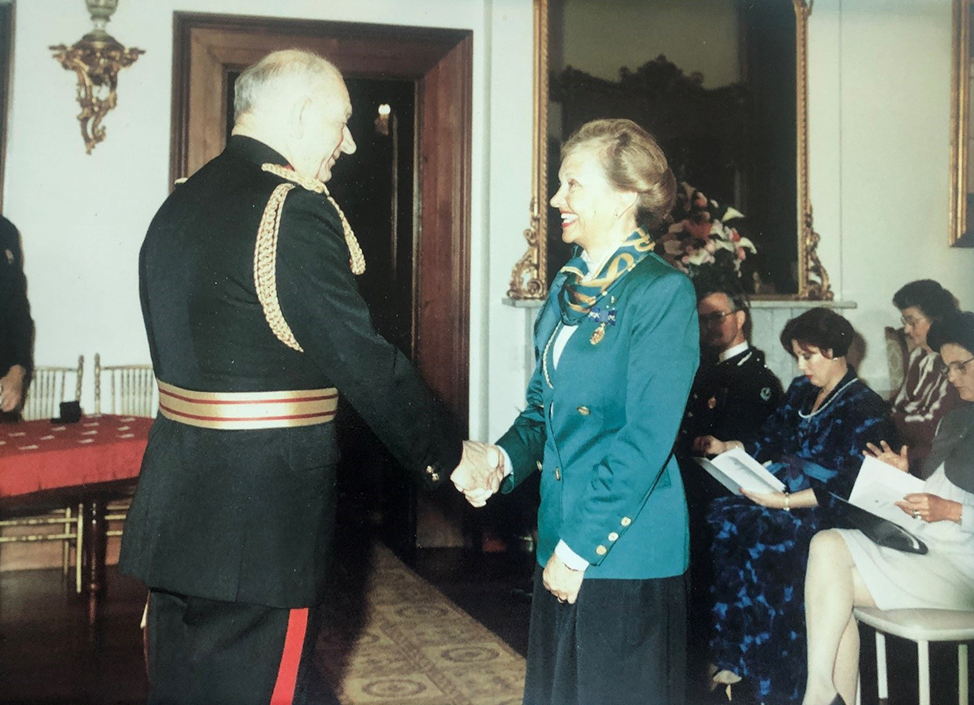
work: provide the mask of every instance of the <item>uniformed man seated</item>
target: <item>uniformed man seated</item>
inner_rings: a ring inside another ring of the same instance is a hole
[[[748,343],[751,321],[744,294],[729,287],[697,282],[698,314],[700,329],[701,361],[688,402],[679,440],[687,453],[697,454],[693,448],[694,441],[704,435],[747,439],[757,434],[765,420],[775,409],[782,395],[781,382],[765,364],[764,353]]]
[[[701,360],[688,401],[676,446],[688,502],[691,540],[689,604],[689,641],[691,689],[709,682],[704,655],[709,633],[709,612],[705,607],[711,577],[709,549],[710,538],[705,519],[710,502],[716,497],[726,494],[726,490],[691,458],[702,454],[693,447],[696,439],[709,435],[721,438],[749,439],[758,433],[767,417],[773,413],[783,393],[780,381],[766,365],[763,352],[748,343],[751,323],[745,295],[733,282],[722,282],[697,277],[694,282],[697,293],[701,351]]]

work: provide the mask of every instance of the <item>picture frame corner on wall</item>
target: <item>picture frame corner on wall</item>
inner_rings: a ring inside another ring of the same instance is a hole
[[[974,117],[971,110],[971,68],[974,48],[971,42],[972,18],[972,0],[953,0],[952,15],[952,33],[951,134],[951,164],[949,246],[960,248],[974,248],[974,224],[970,221],[974,212],[974,177],[971,173],[970,142],[972,136],[971,121]]]
[[[550,276],[548,244],[549,236],[545,205],[548,196],[549,120],[549,86],[554,91],[557,82],[549,75],[556,68],[550,65],[560,57],[559,34],[569,35],[563,0],[534,0],[534,108],[531,206],[527,226],[523,232],[527,247],[525,254],[514,264],[507,299],[512,302],[542,300],[547,296]],[[779,0],[794,16],[795,88],[794,105],[797,110],[795,133],[795,194],[794,235],[793,290],[784,289],[760,297],[785,300],[814,300],[829,301],[834,298],[828,274],[817,253],[820,235],[814,232],[808,182],[808,111],[807,90],[808,20],[813,5],[808,0]],[[595,117],[620,117],[624,115],[595,115]],[[562,56],[562,63],[571,63],[566,56]],[[554,27],[549,27],[549,17],[554,21]],[[564,118],[564,111],[554,113]],[[552,35],[549,45],[549,29]]]

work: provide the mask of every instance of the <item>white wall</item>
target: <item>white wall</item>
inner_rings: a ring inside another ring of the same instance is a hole
[[[950,0],[816,0],[810,22],[810,182],[816,229],[821,235],[820,255],[831,277],[836,298],[857,302],[857,309],[845,313],[867,341],[868,351],[860,372],[876,389],[889,387],[882,328],[900,323],[891,301],[894,292],[906,282],[921,278],[937,279],[958,297],[964,310],[974,308],[974,249],[948,248],[952,12]]]
[[[507,290],[510,269],[526,248],[521,234],[528,221],[531,139],[531,99],[532,5],[529,0],[372,0],[365,2],[329,0],[163,0],[122,2],[107,29],[124,44],[147,50],[134,65],[119,73],[119,106],[106,117],[107,139],[86,156],[76,117],[75,77],[52,59],[49,45],[74,42],[91,28],[82,0],[20,0],[17,5],[3,213],[17,225],[23,236],[30,299],[37,332],[35,352],[36,364],[62,364],[84,353],[89,371],[95,351],[114,364],[149,361],[137,295],[137,254],[149,220],[168,193],[173,11],[189,11],[470,29],[474,34],[471,326],[471,434],[485,438],[487,410],[492,397],[508,419],[522,393],[523,318],[520,313],[499,305]],[[90,410],[92,387],[89,373],[82,404]],[[517,380],[516,384],[492,384],[508,375]]]

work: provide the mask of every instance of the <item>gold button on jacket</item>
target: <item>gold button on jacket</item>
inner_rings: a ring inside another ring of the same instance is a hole
[[[596,552],[599,556],[603,556],[607,554],[607,550],[608,550],[605,546],[601,545],[600,545],[596,547]]]
[[[632,523],[632,522],[631,518],[627,517],[623,517],[620,522],[622,526],[627,527]]]
[[[554,475],[555,473],[555,479],[560,482],[561,478],[560,468],[555,468]]]
[[[587,416],[591,413],[589,408],[585,405],[577,407],[577,412],[578,410],[579,414]]]
[[[619,536],[619,534],[615,532],[611,532],[608,536],[609,541],[614,541],[618,540]]]

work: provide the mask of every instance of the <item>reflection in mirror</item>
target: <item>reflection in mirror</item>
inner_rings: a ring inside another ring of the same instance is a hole
[[[972,16],[971,0],[954,0],[954,21],[952,106],[951,213],[950,245],[968,247],[974,246],[974,226],[971,222],[971,215],[974,211],[974,162],[971,158],[971,139],[974,134],[970,124],[974,111],[970,105],[974,95],[970,82],[972,77],[971,64],[974,57],[971,44]]]
[[[809,9],[803,0],[639,0],[535,0],[536,18],[548,20],[536,31],[536,67],[549,81],[539,81],[538,104],[548,107],[536,119],[535,194],[532,204],[532,227],[525,233],[530,250],[515,269],[510,295],[514,299],[543,297],[547,282],[571,254],[560,240],[556,214],[545,208],[547,196],[555,190],[560,146],[583,122],[602,117],[625,117],[642,125],[660,141],[678,178],[723,207],[731,207],[747,216],[738,222],[740,234],[753,240],[757,253],[740,262],[742,284],[749,293],[784,298],[831,299],[827,275],[816,258],[807,193],[805,130],[805,27]],[[532,268],[537,267],[539,286],[526,296],[517,295]],[[550,101],[541,93],[550,88]]]

